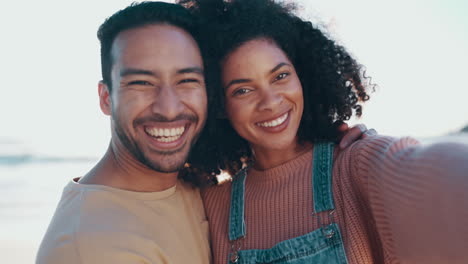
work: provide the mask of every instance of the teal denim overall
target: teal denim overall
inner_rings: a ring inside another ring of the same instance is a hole
[[[229,238],[231,245],[231,252],[229,256],[228,262],[237,264],[264,263],[273,263],[278,264],[282,263],[295,264],[309,263],[348,264],[341,236],[338,225],[333,221],[334,205],[333,201],[332,184],[333,143],[318,143],[314,145],[312,180],[313,192],[314,212],[311,212],[318,220],[320,228],[307,234],[294,238],[280,242],[270,249],[263,249],[241,250],[243,240],[246,235],[246,230],[244,216],[244,201],[245,181],[247,174],[247,169],[241,170],[236,176],[233,181],[232,187],[229,226]],[[328,219],[328,224],[322,221],[323,216]]]

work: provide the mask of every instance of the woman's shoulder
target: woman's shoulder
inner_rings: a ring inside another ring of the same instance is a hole
[[[231,190],[231,185],[232,185],[230,181],[229,181],[222,184],[210,186],[208,187],[202,188],[201,191],[202,198],[206,205],[207,201],[209,203],[213,201],[220,200],[225,200],[230,198]]]

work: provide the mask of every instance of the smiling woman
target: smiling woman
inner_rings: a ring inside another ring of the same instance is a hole
[[[83,157],[86,163],[35,163],[3,166],[0,174],[2,190],[6,197],[0,209],[1,221],[0,252],[5,263],[33,264],[35,252],[58,199],[62,186],[66,184],[70,172],[75,176],[84,175],[106,149],[110,136],[108,118],[100,112],[95,83],[100,79],[99,58],[99,47],[95,31],[108,14],[130,4],[135,0],[95,1],[43,1],[5,1],[0,10],[0,25],[2,36],[0,68],[2,75],[0,110],[1,127],[0,140],[21,142],[21,148],[0,147],[0,153],[17,154],[19,150],[36,155],[51,155],[58,158]],[[466,32],[468,25],[468,1],[450,0],[441,1],[405,0],[384,1],[362,0],[347,1],[335,0],[302,0],[297,2],[308,11],[298,10],[306,16],[323,23],[335,38],[341,39],[357,58],[366,65],[381,88],[365,106],[365,114],[361,121],[385,134],[425,137],[441,135],[451,131],[458,131],[467,123],[468,109],[465,104],[468,92],[465,80],[468,39]],[[17,204],[30,206],[19,214],[10,214],[10,207]],[[40,201],[27,197],[44,197]],[[32,213],[29,208],[33,208],[38,213]],[[46,207],[37,206],[38,201]],[[401,96],[408,93],[408,99]]]
[[[206,188],[202,194],[209,223],[215,263],[308,263],[465,263],[468,259],[466,237],[468,233],[464,220],[468,214],[468,199],[462,195],[468,187],[468,145],[447,142],[424,146],[414,139],[376,136],[361,140],[342,150],[334,147],[337,139],[333,122],[345,120],[362,114],[361,103],[370,99],[368,92],[372,87],[362,69],[345,48],[328,37],[310,22],[295,16],[293,6],[272,0],[183,0],[202,22],[205,44],[209,47],[211,59],[215,62],[207,72],[208,89],[211,100],[207,126],[190,157],[190,165],[180,174],[188,179],[198,177],[207,184],[217,182],[216,174],[232,173],[232,182]],[[454,224],[441,230],[432,230],[449,221]],[[444,208],[445,215],[433,208]]]
[[[211,51],[207,59],[221,62],[221,68],[213,67],[207,71],[208,89],[211,89],[209,107],[211,122],[207,122],[207,129],[214,133],[202,135],[206,140],[216,140],[216,144],[202,143],[203,148],[193,151],[203,155],[192,157],[192,161],[209,171],[217,172],[218,163],[233,174],[242,167],[241,157],[250,157],[253,150],[256,154],[257,166],[267,160],[273,160],[271,154],[263,159],[255,147],[266,149],[261,144],[252,146],[252,138],[260,139],[272,149],[280,150],[285,155],[291,158],[303,142],[313,142],[319,140],[337,140],[336,121],[343,121],[362,114],[362,103],[370,99],[368,93],[374,87],[363,74],[363,66],[357,63],[344,47],[324,35],[319,29],[295,16],[284,15],[282,7],[271,2],[249,4],[239,1],[229,1],[224,4],[229,7],[233,2],[233,11],[225,13],[219,21],[210,21],[211,13],[219,10],[211,10],[223,5],[218,0],[204,6],[201,0],[201,8],[193,11],[201,13],[206,12],[208,22],[201,33],[205,35],[207,50]],[[261,132],[273,131],[287,129],[285,133],[270,133],[267,139]],[[284,150],[284,146],[299,140],[298,145],[289,148],[292,153]],[[269,126],[267,122],[277,122],[284,118],[282,125]],[[236,22],[237,11],[242,13],[241,20]],[[228,115],[229,119],[218,118],[220,113]],[[283,8],[287,10],[294,8],[292,4]],[[223,36],[218,38],[212,38],[215,33]],[[212,154],[217,158],[204,159]],[[222,19],[236,23],[223,23]]]
[[[227,115],[233,127],[241,137],[249,142],[253,152],[256,153],[256,166],[264,169],[274,167],[295,156],[298,149],[306,147],[290,143],[298,142],[296,132],[300,124],[304,106],[303,96],[301,84],[294,67],[286,55],[273,41],[266,39],[255,39],[247,42],[228,55],[222,64],[223,68],[222,80],[225,88],[225,107]],[[282,155],[277,155],[278,150]]]

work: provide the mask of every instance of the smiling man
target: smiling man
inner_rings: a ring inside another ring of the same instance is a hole
[[[178,170],[183,166],[191,148],[202,129],[207,115],[207,99],[203,73],[203,63],[199,48],[194,38],[193,22],[187,11],[179,5],[156,2],[148,2],[130,6],[108,18],[97,33],[101,43],[101,58],[103,79],[99,84],[100,106],[103,112],[111,117],[112,138],[107,152],[94,168],[83,177],[72,180],[65,188],[60,202],[42,243],[37,258],[38,263],[209,263],[210,257],[208,238],[208,226],[198,189],[177,180]]]
[[[187,10],[178,5],[160,2],[145,2],[132,5],[116,13],[106,20],[98,32],[101,48],[102,81],[98,85],[101,111],[111,118],[111,140],[106,154],[84,177],[72,179],[65,188],[55,213],[38,252],[36,264],[74,263],[209,263],[211,258],[208,237],[208,225],[199,191],[196,187],[178,179],[179,170],[183,167],[191,149],[202,130],[207,117],[207,98],[202,57],[196,38],[196,24]],[[367,130],[362,125],[348,130],[345,124],[338,128],[342,134],[346,133],[340,144],[343,148],[360,137]]]

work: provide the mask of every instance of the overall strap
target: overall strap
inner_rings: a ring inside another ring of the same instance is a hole
[[[229,221],[229,240],[234,241],[244,237],[246,232],[244,216],[244,207],[245,199],[244,201],[245,185],[245,181],[247,174],[247,168],[244,168],[237,173],[233,178],[232,188],[231,193],[230,212]]]
[[[314,209],[315,213],[318,213],[326,211],[334,210],[335,206],[334,207],[332,188],[332,176],[333,158],[333,154],[334,144],[329,142],[319,142],[314,145],[313,161],[312,180],[314,205]]]

